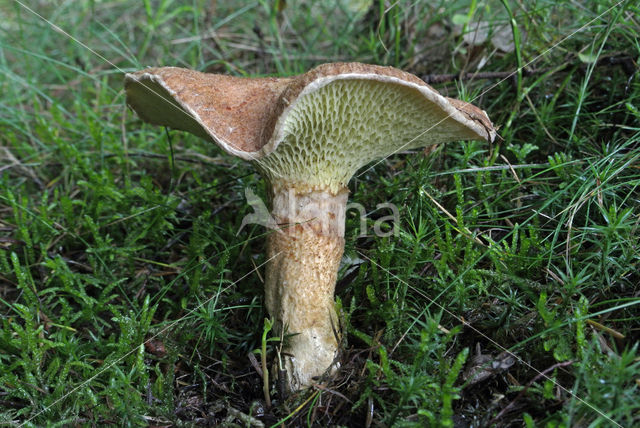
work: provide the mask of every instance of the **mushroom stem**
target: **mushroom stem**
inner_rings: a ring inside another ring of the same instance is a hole
[[[288,376],[288,388],[293,391],[311,385],[312,378],[323,375],[333,365],[339,341],[339,322],[334,309],[334,293],[338,270],[344,249],[345,212],[348,195],[346,187],[335,193],[325,190],[300,191],[293,187],[276,186],[272,190],[272,216],[279,227],[267,237],[268,257],[270,261],[267,265],[265,284],[266,306],[275,323],[277,333],[285,337],[285,366]]]

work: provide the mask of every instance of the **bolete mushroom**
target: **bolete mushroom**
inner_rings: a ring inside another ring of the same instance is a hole
[[[313,378],[335,368],[340,329],[334,306],[334,290],[344,246],[345,211],[348,195],[347,183],[358,169],[374,160],[386,157],[398,151],[458,140],[479,139],[493,141],[497,133],[485,112],[468,103],[445,97],[415,76],[395,68],[353,63],[332,63],[321,65],[302,75],[286,78],[241,78],[170,67],[145,69],[125,76],[127,103],[144,121],[187,131],[216,143],[229,153],[254,163],[268,183],[271,202],[271,215],[279,227],[268,235],[265,283],[266,306],[281,336],[288,335],[285,364],[290,390],[296,390],[310,385]]]

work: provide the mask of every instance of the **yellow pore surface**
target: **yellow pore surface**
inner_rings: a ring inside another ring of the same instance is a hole
[[[280,140],[276,149],[258,162],[260,169],[268,176],[272,183],[308,189],[323,189],[335,192],[344,187],[359,168],[371,162],[405,150],[446,142],[477,137],[475,133],[449,116],[438,104],[430,99],[438,96],[422,92],[415,87],[402,84],[369,80],[348,79],[334,81],[298,98],[286,115]]]

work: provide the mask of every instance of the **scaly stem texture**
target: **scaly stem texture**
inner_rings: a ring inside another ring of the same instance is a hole
[[[299,192],[293,187],[274,186],[272,193],[272,215],[278,226],[268,237],[268,257],[270,261],[266,269],[265,291],[267,309],[275,321],[276,331],[285,337],[285,367],[288,377],[288,388],[293,391],[309,386],[314,377],[320,376],[333,366],[339,340],[339,324],[334,307],[334,293],[338,270],[344,248],[345,211],[348,194],[347,189],[341,189],[337,194],[327,191],[318,190]]]

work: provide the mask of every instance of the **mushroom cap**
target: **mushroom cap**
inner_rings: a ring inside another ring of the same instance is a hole
[[[152,68],[125,75],[125,86],[128,103],[144,121],[187,131],[218,144],[226,151],[243,159],[255,161],[259,168],[273,183],[300,188],[338,190],[344,187],[355,172],[367,163],[403,150],[452,141],[470,139],[494,140],[496,131],[485,112],[469,103],[445,97],[414,75],[395,68],[355,63],[329,63],[317,67],[304,74],[288,78],[244,78],[204,73],[175,67]]]

